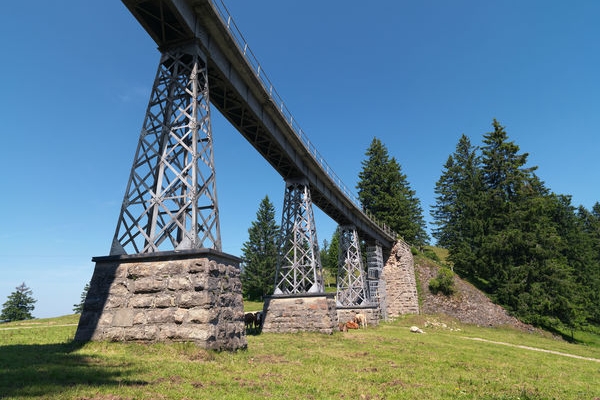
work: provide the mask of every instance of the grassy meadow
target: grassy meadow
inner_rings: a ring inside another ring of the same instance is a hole
[[[365,329],[327,335],[310,333],[248,335],[248,350],[233,353],[205,351],[189,343],[153,344],[93,342],[78,346],[72,342],[78,317],[74,316],[0,324],[0,398],[13,399],[256,399],[588,399],[600,399],[600,338],[594,335],[579,335],[583,343],[573,344],[539,333],[528,333],[510,329],[492,329],[459,324],[442,316],[411,316]],[[410,325],[419,325],[426,333],[418,334],[409,332]],[[260,306],[249,304],[252,309]]]

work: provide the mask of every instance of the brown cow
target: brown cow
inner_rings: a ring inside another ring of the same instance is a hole
[[[347,329],[359,329],[359,325],[356,323],[352,321],[347,321],[345,325]]]

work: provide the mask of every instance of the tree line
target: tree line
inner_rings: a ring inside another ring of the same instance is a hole
[[[436,201],[431,210],[434,226],[432,233],[438,245],[449,250],[449,258],[456,272],[489,294],[492,299],[524,322],[551,329],[567,328],[572,330],[585,324],[600,325],[600,203],[596,203],[591,210],[572,204],[571,196],[553,193],[536,174],[537,166],[527,166],[528,153],[521,153],[518,145],[509,139],[504,127],[494,119],[492,131],[484,134],[481,147],[473,146],[469,138],[462,134],[453,154],[448,157],[435,187]]]

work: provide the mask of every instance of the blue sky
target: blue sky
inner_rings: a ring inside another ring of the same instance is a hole
[[[490,131],[492,119],[497,117],[521,151],[530,153],[529,166],[538,165],[538,174],[554,192],[573,195],[573,203],[589,208],[600,199],[600,180],[595,156],[600,146],[600,23],[600,2],[590,1],[378,1],[369,6],[357,1],[308,1],[300,2],[229,0],[226,4],[250,46],[287,105],[313,143],[348,187],[354,188],[366,150],[374,136],[378,136],[401,165],[429,220],[429,208],[434,202],[434,187],[443,165],[463,132],[479,145],[483,134]],[[5,3],[0,14],[1,81],[0,212],[0,303],[23,281],[31,288],[37,301],[33,315],[39,318],[70,314],[94,268],[90,257],[108,254],[160,53],[151,39],[119,1],[37,1]],[[223,250],[238,256],[261,199],[268,194],[280,216],[285,182],[213,108],[213,128]],[[336,223],[316,210],[319,242],[330,238]]]

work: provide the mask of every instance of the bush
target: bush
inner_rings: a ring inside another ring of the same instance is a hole
[[[438,255],[430,248],[425,248],[423,252],[423,255],[428,258],[434,261],[439,262],[440,262],[440,259]]]
[[[443,267],[438,270],[437,278],[432,278],[429,282],[429,289],[433,294],[437,294],[440,292],[447,296],[449,296],[453,294],[455,290],[454,287],[454,274],[449,268]]]

